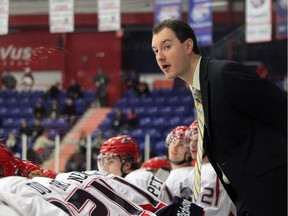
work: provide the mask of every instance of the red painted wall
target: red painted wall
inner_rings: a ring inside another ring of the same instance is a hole
[[[81,85],[87,89],[95,88],[92,82],[93,77],[96,73],[100,65],[110,77],[110,81],[107,92],[108,96],[108,105],[113,105],[120,96],[120,81],[121,59],[121,42],[122,38],[117,36],[116,32],[105,32],[101,33],[97,32],[64,34],[51,34],[47,31],[41,30],[30,30],[19,33],[10,33],[4,36],[0,36],[0,53],[1,59],[0,70],[1,74],[4,69],[12,71],[24,71],[25,67],[29,67],[34,71],[40,71],[59,70],[63,72],[63,87],[65,88],[69,85],[72,78],[76,78]]]
[[[66,50],[68,51],[66,64],[65,66],[66,72],[64,78],[64,86],[69,85],[70,78],[73,77],[77,79],[79,83],[88,88],[95,88],[92,82],[93,77],[96,75],[98,67],[102,67],[108,75],[110,79],[107,89],[108,104],[113,105],[120,96],[120,79],[121,63],[122,59],[121,54],[121,49],[122,38],[117,36],[115,32],[97,32],[92,33],[78,33],[68,34],[66,38],[67,42]]]
[[[64,58],[64,53],[57,49],[57,42],[59,35],[57,34],[51,34],[47,32],[43,31],[26,31],[28,32],[14,33],[9,33],[8,35],[0,36],[0,55],[1,59],[0,70],[1,71],[6,68],[10,70],[24,70],[26,66],[36,70],[63,70]]]

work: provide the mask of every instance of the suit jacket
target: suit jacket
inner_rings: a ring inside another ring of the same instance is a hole
[[[202,100],[204,111],[205,122],[204,141],[204,147],[208,157],[217,174],[220,178],[232,201],[236,204],[238,215],[269,216],[273,215],[282,216],[287,215],[287,102],[287,94],[270,81],[260,78],[257,74],[246,67],[233,61],[217,60],[205,57],[202,57],[200,65],[200,83]],[[227,185],[223,180],[223,172],[231,183]]]

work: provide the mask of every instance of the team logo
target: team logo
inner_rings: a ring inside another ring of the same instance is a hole
[[[177,212],[177,216],[187,216],[191,215],[190,212],[190,208],[191,202],[190,202],[187,200],[183,199],[180,208],[179,206],[179,210]]]
[[[210,14],[210,11],[209,4],[205,3],[206,4],[200,4],[195,6],[191,12],[190,17],[191,15],[192,20],[194,20],[194,22],[199,22],[204,20],[207,19]]]
[[[250,2],[253,7],[258,8],[264,5],[266,0],[251,0]]]
[[[130,137],[124,137],[121,139],[121,143],[133,142],[133,139]]]
[[[167,6],[162,8],[159,13],[157,17],[159,21],[161,21],[167,19],[177,19],[181,16],[180,12],[179,7],[178,5],[170,5],[172,6]]]

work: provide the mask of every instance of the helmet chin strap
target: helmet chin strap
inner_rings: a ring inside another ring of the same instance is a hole
[[[169,159],[170,162],[175,165],[181,165],[185,163],[189,163],[189,160],[186,160],[186,155],[190,153],[188,152],[186,152],[184,156],[183,160],[179,161],[173,161]]]

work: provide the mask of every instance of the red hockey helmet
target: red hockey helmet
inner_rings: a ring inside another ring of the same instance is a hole
[[[196,119],[195,122],[194,120],[186,131],[185,136],[185,142],[188,146],[189,145],[192,139],[192,136],[196,134],[198,134],[198,122]]]
[[[120,156],[123,162],[126,161],[131,162],[134,164],[138,164],[140,157],[140,149],[137,142],[136,143],[135,139],[128,135],[122,135],[117,137],[113,137],[104,142],[100,150],[100,153],[99,158],[110,156]]]
[[[14,157],[12,153],[1,143],[0,144],[0,178],[10,176],[15,176],[17,172],[17,168],[14,163]]]
[[[188,130],[188,126],[178,126],[175,128],[167,135],[166,140],[166,144],[167,148],[170,144],[179,145],[184,145],[185,147],[186,143],[185,135],[187,128]]]
[[[148,170],[157,171],[159,169],[164,167],[168,169],[169,170],[171,170],[171,166],[166,156],[158,156],[154,157],[142,163],[141,168],[146,168]]]

